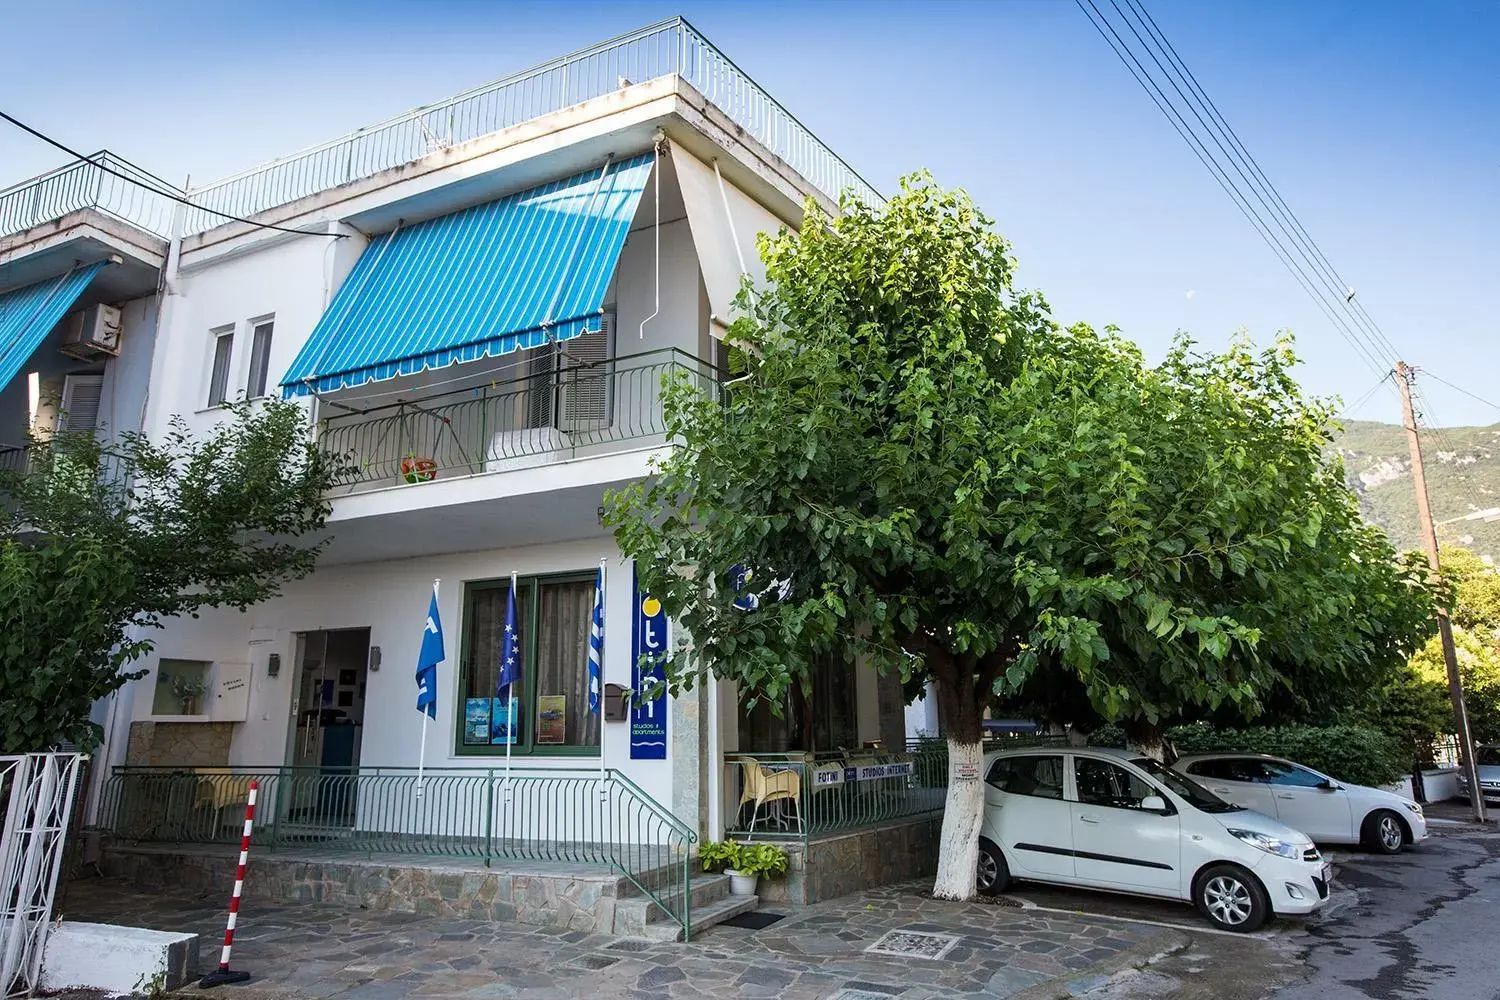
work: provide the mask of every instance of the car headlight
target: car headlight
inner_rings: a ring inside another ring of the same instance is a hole
[[[1248,845],[1271,854],[1294,860],[1301,860],[1304,849],[1302,846],[1289,843],[1265,834],[1253,831],[1230,829],[1229,833]]]
[[[1421,806],[1414,802],[1408,801],[1403,803],[1403,804],[1407,810],[1419,817],[1423,816],[1423,811]]]

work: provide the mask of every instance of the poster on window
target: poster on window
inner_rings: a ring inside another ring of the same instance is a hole
[[[465,745],[488,745],[490,738],[490,725],[491,717],[490,706],[491,698],[468,698],[465,702],[465,713],[463,741]]]
[[[538,696],[538,725],[536,733],[536,742],[540,744],[562,744],[566,742],[566,696],[562,695]]]
[[[490,742],[493,746],[519,743],[517,728],[520,704],[520,699],[511,699],[493,698],[491,710]]]
[[[632,568],[632,692],[630,715],[630,759],[664,760],[666,756],[666,695],[663,666],[668,656],[669,627],[666,614],[658,600],[640,590],[638,579]],[[646,697],[641,693],[649,689],[651,693]]]

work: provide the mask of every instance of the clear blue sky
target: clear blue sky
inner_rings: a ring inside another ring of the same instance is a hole
[[[1284,328],[1297,333],[1309,389],[1353,402],[1376,382],[1274,258],[1070,0],[921,3],[497,2],[486,0],[212,3],[171,0],[58,0],[10,6],[0,76],[0,107],[85,150],[106,147],[174,181],[212,179],[646,23],[681,12],[881,190],[920,166],[971,192],[1015,245],[1024,284],[1045,291],[1059,320],[1117,324],[1156,358],[1178,329],[1216,347],[1243,326],[1262,342]],[[1494,318],[1500,275],[1500,5],[1486,0],[1419,4],[1373,0],[1145,1],[1157,20],[1301,219],[1407,359],[1500,404],[1500,323]],[[55,152],[21,133],[0,131],[0,184],[56,165]],[[1430,418],[1443,426],[1496,422],[1500,412],[1429,381]],[[1383,390],[1350,416],[1396,420],[1395,394]]]

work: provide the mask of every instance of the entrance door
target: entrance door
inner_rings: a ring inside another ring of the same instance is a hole
[[[310,835],[321,829],[351,828],[354,824],[357,775],[361,749],[368,668],[370,629],[362,628],[298,633],[296,685],[291,708],[291,735],[287,761],[292,770],[289,788],[282,790],[283,821],[293,828],[308,826]]]

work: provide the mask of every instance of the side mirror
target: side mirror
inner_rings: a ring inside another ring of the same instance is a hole
[[[1143,811],[1158,813],[1164,815],[1169,812],[1168,806],[1166,800],[1162,797],[1158,795],[1150,795],[1143,798],[1140,802],[1139,808]]]
[[[1335,791],[1342,790],[1343,786],[1339,784],[1331,779],[1326,779],[1317,786],[1320,790],[1327,791]]]

